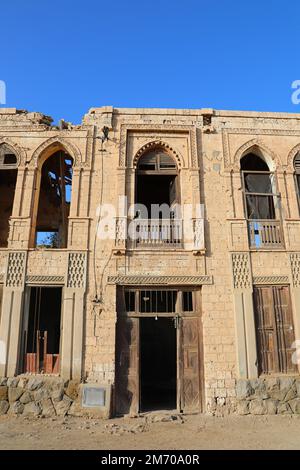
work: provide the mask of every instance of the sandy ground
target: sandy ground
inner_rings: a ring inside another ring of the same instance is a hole
[[[74,417],[34,419],[30,418],[4,416],[0,417],[0,449],[97,449],[101,450],[132,449],[163,449],[296,449],[300,449],[300,416],[231,416],[222,418],[203,415],[194,415],[179,417],[162,414],[133,418],[120,418],[107,421]]]

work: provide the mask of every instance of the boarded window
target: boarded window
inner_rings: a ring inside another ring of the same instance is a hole
[[[296,365],[292,361],[292,355],[294,351],[292,345],[295,339],[289,290],[289,286],[265,286],[263,287],[254,287],[254,294],[255,318],[256,327],[258,358],[258,366],[260,374],[284,373],[292,373],[297,371]]]

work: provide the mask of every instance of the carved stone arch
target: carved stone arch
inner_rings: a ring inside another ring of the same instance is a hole
[[[21,165],[25,165],[26,161],[26,153],[25,149],[20,146],[19,145],[8,138],[0,138],[0,146],[3,144],[10,148],[13,154],[16,156],[17,160],[17,167]]]
[[[49,156],[62,147],[68,152],[73,159],[74,163],[73,164],[73,168],[81,165],[82,160],[80,151],[74,144],[59,136],[55,136],[48,139],[39,146],[33,153],[32,157],[30,161],[30,166],[37,167],[38,165],[39,159],[45,152],[49,152]]]
[[[240,171],[240,161],[243,156],[247,153],[251,152],[256,153],[260,156],[261,155],[268,166],[270,171],[274,171],[281,166],[281,162],[279,158],[275,153],[275,152],[268,148],[265,144],[261,139],[255,138],[245,143],[239,148],[235,154],[234,158],[233,169],[235,171]]]
[[[288,171],[294,172],[294,160],[296,156],[300,151],[300,143],[299,143],[291,149],[288,155],[286,169]]]
[[[138,152],[136,154],[133,160],[133,167],[136,169],[138,161],[141,157],[150,151],[154,150],[159,149],[163,150],[172,157],[175,161],[178,167],[178,169],[182,168],[183,164],[184,164],[183,159],[180,155],[178,151],[177,151],[167,143],[161,140],[156,140],[154,141],[148,142],[140,148]]]

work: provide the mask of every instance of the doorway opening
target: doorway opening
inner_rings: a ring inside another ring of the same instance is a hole
[[[177,348],[176,329],[174,323],[174,319],[169,317],[148,317],[140,319],[140,411],[144,412],[165,409],[175,409],[177,405]]]
[[[62,287],[31,287],[29,291],[29,296],[27,306],[25,313],[24,343],[25,347],[25,372],[38,373],[59,374],[60,356],[59,357],[60,346],[61,314]]]

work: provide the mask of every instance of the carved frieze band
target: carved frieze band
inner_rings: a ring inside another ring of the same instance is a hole
[[[20,288],[24,287],[25,279],[26,260],[27,252],[10,252],[8,256],[8,260],[6,276],[6,283],[5,283],[7,287]]]
[[[233,253],[232,256],[233,283],[235,289],[248,289],[252,287],[252,280],[250,260],[249,253],[242,252],[238,253]]]
[[[69,252],[68,263],[67,287],[77,289],[84,289],[86,284],[86,269],[87,259],[86,252]]]
[[[293,282],[293,286],[296,287],[300,287],[300,253],[291,253],[290,255],[291,267]]]
[[[273,285],[277,285],[285,284],[289,283],[289,277],[287,276],[254,276],[253,278],[253,282],[254,284]]]
[[[212,276],[154,276],[132,275],[119,275],[115,276],[108,276],[108,283],[112,284],[127,285],[186,285],[209,285],[213,284],[213,280]]]
[[[135,123],[131,124],[125,123],[120,125],[120,142],[119,165],[120,168],[125,168],[127,165],[127,139],[128,131],[156,131],[160,133],[167,132],[185,132],[189,133],[190,139],[191,153],[191,157],[192,167],[196,168],[198,167],[197,146],[196,131],[194,126],[186,125],[157,124],[139,124]]]
[[[63,285],[65,280],[64,276],[60,276],[34,275],[30,275],[26,276],[26,284],[36,284],[55,285]]]

